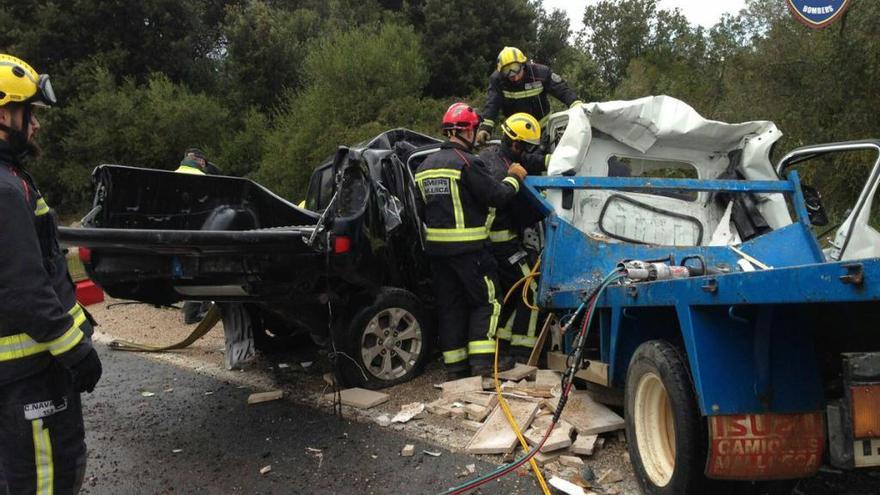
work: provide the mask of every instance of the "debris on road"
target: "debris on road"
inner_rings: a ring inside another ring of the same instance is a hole
[[[518,362],[515,367],[511,369],[498,374],[498,378],[502,380],[519,381],[525,379],[530,376],[535,374],[537,371],[537,367],[533,366],[524,365]]]
[[[414,402],[403,406],[402,406],[400,411],[391,419],[391,422],[396,423],[405,423],[423,414],[425,408],[425,404],[421,402]]]
[[[582,487],[561,478],[553,476],[547,481],[551,486],[559,490],[568,495],[588,495],[594,493],[585,491]]]
[[[376,418],[376,422],[379,426],[383,427],[387,427],[391,425],[392,421],[392,420],[387,414],[383,414],[377,417]]]
[[[598,439],[598,435],[589,435],[579,434],[571,447],[571,452],[578,455],[584,455],[589,456],[593,454]]]
[[[272,471],[271,465],[266,465],[260,469],[260,473],[261,475],[265,475]]]
[[[465,448],[466,452],[474,454],[505,454],[513,451],[518,442],[516,435],[509,424],[500,405],[495,407],[488,419],[481,428],[474,435]],[[539,404],[535,402],[511,398],[508,402],[511,413],[522,431],[528,427],[534,419],[539,409]]]
[[[369,409],[387,401],[391,398],[388,394],[360,388],[349,388],[351,389],[342,390],[339,394],[342,404],[348,406],[360,409]],[[324,395],[323,400],[333,403],[337,394],[331,393]]]
[[[568,448],[572,445],[571,437],[574,427],[570,424],[563,420],[560,420],[541,449],[541,452],[547,453]],[[540,443],[543,438],[546,431],[546,427],[532,427],[524,435],[529,444],[534,446]]]
[[[565,455],[559,455],[558,461],[561,465],[570,467],[579,468],[583,468],[585,465],[584,461],[579,457],[575,456]]]
[[[148,391],[141,391],[140,394],[143,397],[151,397],[155,396],[155,393]]]
[[[475,376],[446,382],[440,385],[442,390],[442,397],[449,399],[462,395],[465,395],[469,392],[481,392],[483,389],[483,377]]]
[[[475,464],[469,464],[465,466],[465,467],[469,474],[471,474],[475,473],[476,469]]]
[[[625,425],[624,419],[607,407],[594,401],[588,392],[576,391],[571,394],[561,417],[574,426],[579,434],[586,435],[604,433],[623,429]],[[551,409],[555,409],[558,399],[548,400]]]
[[[474,431],[475,432],[479,430],[483,425],[481,422],[472,420],[461,420],[461,426],[470,431]]]
[[[283,398],[283,390],[272,390],[274,391],[263,392],[250,394],[247,399],[247,403],[250,405],[266,402],[277,400]]]
[[[428,455],[434,457],[439,457],[443,454],[440,452],[436,452],[425,450],[423,450],[423,454]]]
[[[307,447],[305,451],[318,460],[318,469],[320,469],[322,465],[323,461],[323,454],[322,450],[317,448]]]
[[[404,457],[410,457],[414,456],[414,449],[415,449],[414,445],[410,444],[406,444],[401,451],[401,456]]]
[[[623,481],[623,476],[617,470],[613,469],[609,469],[601,475],[596,481],[601,484],[611,483],[615,483]]]
[[[182,453],[183,451],[183,449],[182,449],[176,448],[178,449],[174,449],[173,448],[172,453],[178,454],[176,453]]]

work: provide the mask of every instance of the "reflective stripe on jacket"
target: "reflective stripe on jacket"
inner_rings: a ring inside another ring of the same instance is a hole
[[[445,142],[439,151],[429,156],[416,171],[415,178],[423,205],[423,220],[426,226],[426,253],[433,255],[451,255],[478,250],[485,246],[488,238],[486,223],[489,207],[505,206],[519,191],[519,182],[511,176],[496,180],[490,175],[480,159],[469,153],[465,147],[451,142]]]
[[[7,144],[0,140],[0,246],[0,349],[0,386],[36,373],[48,367],[53,357],[64,355],[69,364],[85,356],[90,350],[91,327],[83,310],[76,302],[75,287],[68,273],[65,255],[57,242],[57,225],[54,215],[27,172],[18,167]]]

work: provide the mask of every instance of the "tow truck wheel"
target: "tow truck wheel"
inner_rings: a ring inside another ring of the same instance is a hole
[[[700,494],[706,482],[703,472],[707,455],[705,423],[699,412],[685,357],[680,349],[664,341],[649,341],[639,346],[631,359],[627,375],[625,400],[626,426],[629,453],[635,473],[644,493],[651,495],[677,495]]]
[[[347,326],[341,325],[343,335],[334,335],[334,342],[342,342],[346,355],[338,353],[335,357],[337,372],[345,385],[376,389],[383,388],[412,379],[422,371],[429,357],[431,337],[430,322],[418,298],[406,290],[386,287],[371,304],[358,310],[353,316]]]

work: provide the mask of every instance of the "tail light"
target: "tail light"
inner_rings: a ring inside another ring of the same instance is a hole
[[[92,260],[92,253],[90,248],[84,247],[78,247],[78,253],[79,259],[85,264],[90,264]]]
[[[858,439],[875,438],[880,437],[880,384],[861,384],[857,385],[853,384],[850,389],[852,404],[853,434],[854,439]]]
[[[352,245],[351,238],[347,236],[335,236],[333,242],[333,252],[336,254],[341,254],[346,253],[350,251]]]

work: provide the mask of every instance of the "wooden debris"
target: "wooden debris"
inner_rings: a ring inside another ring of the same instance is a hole
[[[414,449],[415,449],[414,445],[410,444],[406,444],[403,448],[401,452],[401,456],[404,457],[410,457],[414,456]]]
[[[574,376],[604,386],[608,386],[608,367],[607,363],[595,360],[589,360],[590,365],[585,369],[579,370]],[[554,370],[564,370],[567,365],[567,361],[568,357],[562,352],[547,352],[547,367]]]
[[[430,413],[443,416],[447,416],[451,415],[451,411],[449,411],[449,404],[446,400],[441,398],[430,403],[426,404],[426,410]]]
[[[554,314],[549,314],[545,320],[541,330],[538,335],[538,338],[528,360],[527,364],[531,366],[537,366],[542,352],[544,348],[547,338],[550,333],[550,328],[556,319]]]
[[[539,466],[543,466],[552,462],[556,461],[561,454],[558,452],[553,452],[547,453],[539,452],[533,457]]]
[[[250,405],[271,401],[278,400],[283,398],[283,390],[275,390],[273,391],[250,394],[246,402]]]
[[[537,371],[535,378],[534,385],[536,388],[541,387],[547,387],[551,389],[561,384],[561,377],[558,371],[542,369]]]
[[[360,388],[353,388],[340,391],[341,401],[343,405],[349,406],[361,409],[368,409],[388,401],[390,397],[388,394]],[[331,393],[324,396],[324,401],[334,401],[335,395]]]
[[[402,406],[400,411],[391,419],[391,422],[398,423],[405,423],[414,418],[422,417],[425,409],[425,404],[420,402],[414,402],[403,406]]]
[[[467,418],[475,421],[482,422],[488,415],[492,409],[482,406],[475,404],[467,404],[464,408],[467,414]]]
[[[540,398],[551,398],[555,395],[552,393],[553,387],[515,386],[517,387],[510,387],[506,390],[512,391],[510,392],[526,395],[531,397]]]
[[[585,455],[589,456],[593,454],[598,439],[598,435],[587,435],[579,434],[571,447],[571,452],[578,455]]]
[[[442,398],[452,398],[472,392],[479,392],[483,390],[483,378],[479,376],[450,381],[441,384],[442,394]]]
[[[571,435],[573,431],[572,425],[564,421],[560,421],[556,426],[542,447],[540,452],[547,453],[567,448],[572,445]],[[536,445],[541,441],[546,433],[546,429],[530,428],[524,435],[529,444]]]
[[[520,381],[532,375],[537,371],[537,367],[525,365],[518,363],[515,367],[509,370],[499,373],[498,377],[503,380]]]
[[[500,406],[496,406],[487,420],[471,439],[465,448],[466,452],[473,454],[503,454],[512,452],[518,443],[516,435],[508,423],[505,415]],[[507,401],[514,419],[522,430],[527,429],[536,415],[539,405],[534,402],[511,399]]]
[[[467,409],[464,407],[452,407],[451,409],[450,407],[452,417],[453,417],[461,419],[467,419],[468,417]]]
[[[464,401],[472,404],[476,404],[485,407],[489,408],[493,408],[497,402],[497,395],[493,393],[492,394],[486,393],[468,393],[463,397]]]
[[[560,455],[557,461],[562,465],[577,468],[583,468],[585,464],[581,458],[576,456]]]
[[[563,479],[558,477],[552,477],[547,481],[550,485],[563,493],[567,495],[587,495],[587,492],[581,487]]]
[[[269,474],[268,473],[272,471],[271,465],[267,465],[263,467],[259,471],[261,475]]]
[[[461,420],[461,426],[470,431],[474,431],[475,432],[479,430],[483,425],[481,422],[472,420]]]
[[[577,430],[579,434],[588,435],[619,430],[625,428],[625,422],[621,417],[605,406],[594,401],[587,392],[577,391],[571,393],[562,414],[562,418],[572,424]],[[559,399],[550,399],[550,408],[554,410]]]

